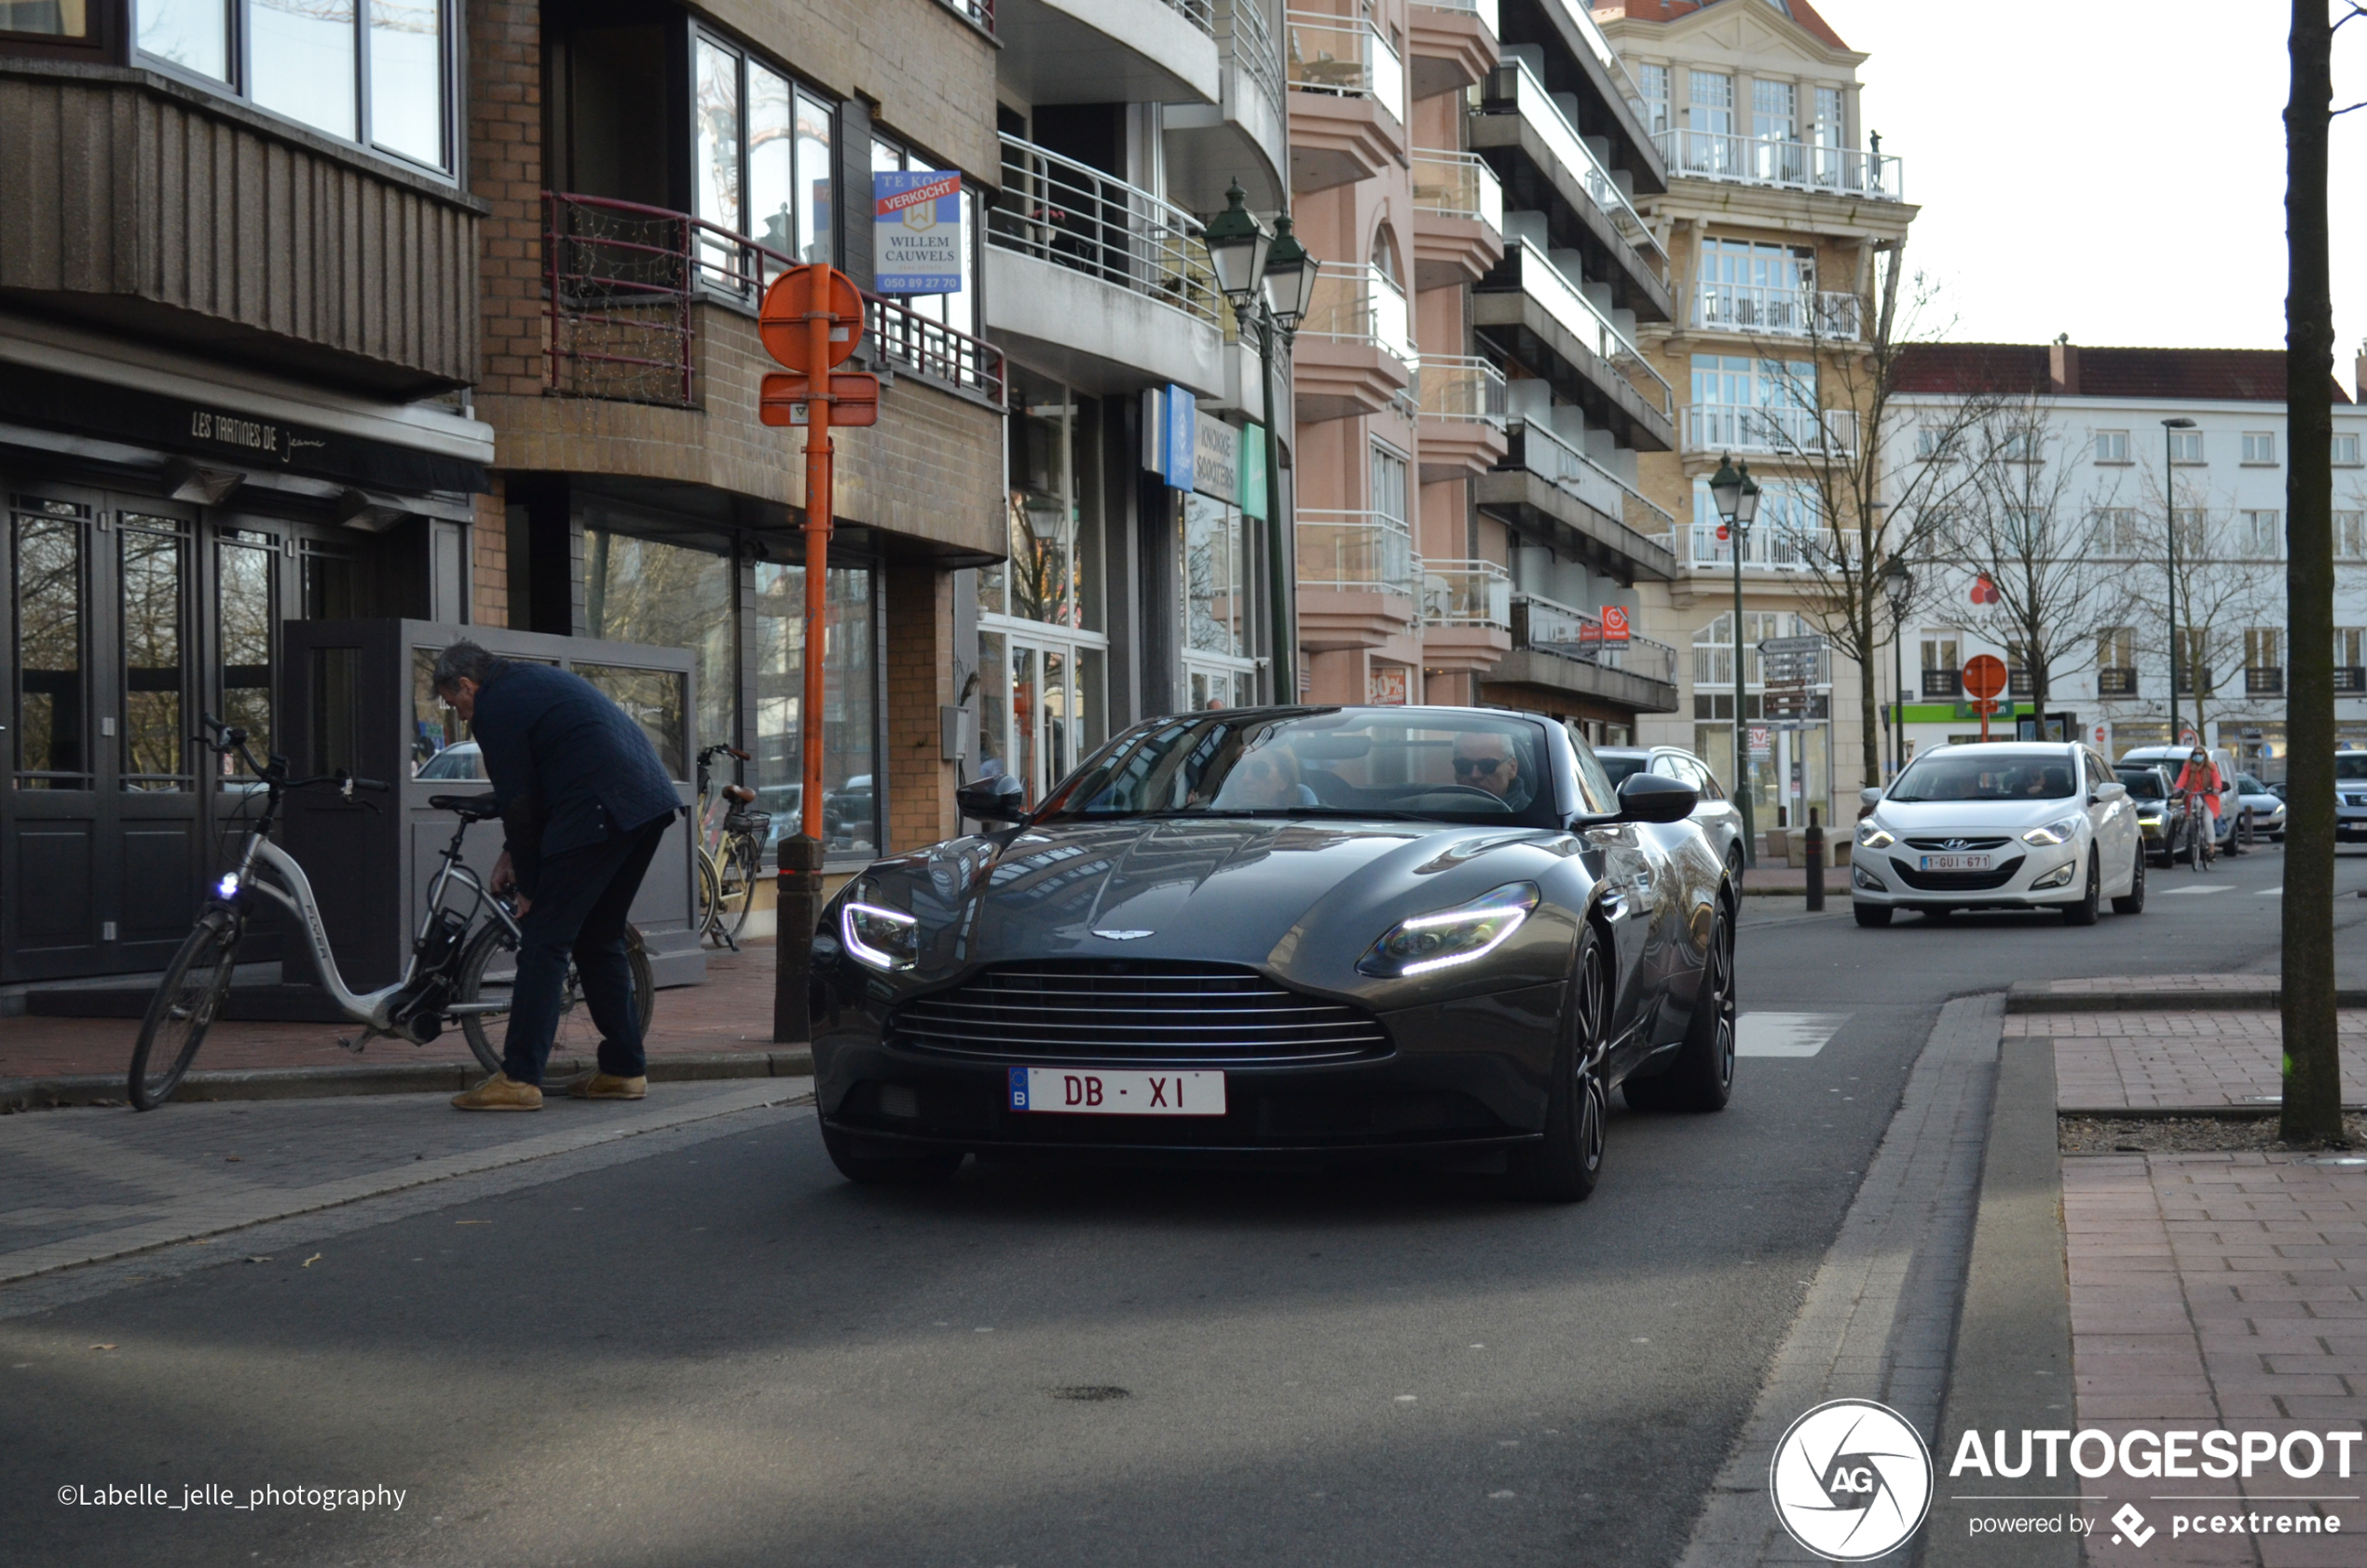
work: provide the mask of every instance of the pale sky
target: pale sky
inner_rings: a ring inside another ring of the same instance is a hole
[[[1948,4],[1938,0],[1813,0],[1842,38],[1872,57],[1860,68],[1865,122],[1903,160],[1907,197],[1921,207],[1907,253],[1943,286],[1942,307],[1957,339],[2046,343],[2062,332],[2091,346],[2282,348],[2285,282],[2283,107],[2287,97],[2286,7],[2276,0],[2072,0],[2072,4]],[[2355,393],[2352,362],[2367,334],[2367,108],[2334,120],[2331,182],[2336,377]],[[2367,20],[2335,35],[2335,107],[2367,97]]]

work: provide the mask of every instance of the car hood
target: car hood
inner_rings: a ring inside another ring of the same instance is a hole
[[[1960,801],[1900,802],[1885,798],[1877,808],[1873,818],[1897,837],[2012,835],[2070,816],[2085,816],[2084,805],[2076,797],[2039,801]]]
[[[1310,929],[1320,928],[1360,951],[1406,911],[1445,906],[1535,873],[1538,855],[1568,852],[1575,840],[1546,831],[1399,822],[1180,817],[1033,826],[1002,842],[975,836],[873,866],[858,895],[906,907],[921,918],[923,952],[915,979],[979,963],[1026,957],[1178,959],[1252,964],[1286,963]]]

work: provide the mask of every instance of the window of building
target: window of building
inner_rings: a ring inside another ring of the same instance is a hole
[[[738,743],[734,723],[738,684],[733,635],[734,600],[732,558],[720,552],[641,538],[605,527],[586,527],[583,534],[584,632],[593,638],[694,650],[697,659],[693,744]]]
[[[2171,511],[2172,524],[2179,553],[2189,560],[2204,559],[2210,546],[2209,512],[2206,509],[2192,508],[2178,508]]]
[[[1825,151],[1835,151],[1846,146],[1845,101],[1841,89],[1819,87],[1814,89],[1815,116],[1813,134],[1814,144]]]
[[[1688,102],[1685,166],[1695,170],[1716,173],[1738,171],[1742,165],[1741,150],[1732,142],[1735,128],[1733,78],[1727,75],[1688,69]]]
[[[2367,628],[2348,628],[2337,627],[2334,631],[2334,652],[2333,662],[2337,671],[2337,689],[2343,689],[2342,671],[2358,670],[2367,665]],[[2348,689],[2355,694],[2360,689],[2355,681]]]
[[[1814,285],[1813,252],[1804,247],[1711,237],[1702,241],[1696,268],[1700,282],[1697,304],[1703,324],[1783,333],[1806,334],[1815,326],[1807,313]]]
[[[16,33],[53,38],[82,39],[92,37],[89,0],[0,0],[0,33]]]
[[[2171,462],[2181,464],[2201,464],[2206,461],[2203,430],[2169,430]]]
[[[2129,464],[2129,432],[2126,430],[2100,430],[2095,433],[2095,461],[2100,464]]]
[[[2240,511],[2237,515],[2237,545],[2245,555],[2273,559],[2279,553],[2281,511],[2274,509]]]
[[[964,233],[961,289],[953,293],[907,296],[903,302],[923,317],[966,334],[976,335],[978,331],[978,209],[976,192],[965,184],[961,195]],[[874,171],[894,171],[929,168],[928,160],[919,157],[890,139],[873,137],[871,165]]]
[[[1759,178],[1795,183],[1805,177],[1799,155],[1797,89],[1791,82],[1754,78],[1752,84],[1752,134],[1756,143],[1757,172]]]
[[[1242,519],[1238,507],[1196,492],[1185,495],[1182,525],[1186,645],[1191,651],[1238,658],[1247,656],[1247,579]]]
[[[868,568],[831,566],[827,573],[822,740],[824,767],[822,812],[826,852],[855,855],[874,853],[880,841],[881,790],[876,753],[877,647],[873,575]],[[759,792],[759,807],[773,813],[774,840],[800,832],[805,573],[803,566],[760,561],[754,565],[750,621],[755,712],[746,746],[753,754],[746,778]]]
[[[2241,436],[2241,462],[2248,465],[2274,465],[2277,461],[2277,437],[2272,431],[2244,431]]]
[[[2135,634],[2133,627],[2108,627],[2098,633],[2097,661],[2100,670],[2132,670],[2135,663]]]
[[[2361,465],[2361,438],[2357,433],[2338,433],[2332,437],[2332,461],[2337,467],[2356,467]]]
[[[2367,511],[2347,510],[2333,511],[2333,545],[2336,557],[2354,560],[2367,559]]]
[[[134,0],[132,20],[135,49],[144,60],[209,82],[261,107],[342,140],[358,143],[438,170],[451,170],[454,27],[447,0]],[[87,36],[87,0],[0,0],[0,29]],[[55,25],[26,25],[54,13]]]
[[[2097,508],[2091,514],[2091,548],[2096,554],[2106,556],[2129,556],[2138,553],[2138,515],[2135,508]]]
[[[732,287],[759,288],[788,262],[830,262],[832,258],[831,110],[826,102],[790,82],[783,73],[732,45],[702,33],[696,44],[693,153],[694,215],[730,235],[751,239],[773,253],[746,257],[723,236],[703,235],[702,257],[715,280]]]
[[[1635,69],[1635,76],[1644,103],[1649,130],[1656,137],[1670,128],[1669,68],[1662,64],[1639,64]]]
[[[2244,631],[2245,666],[2247,670],[2281,670],[2283,666],[2282,650],[2283,629],[2276,627],[2252,627]]]

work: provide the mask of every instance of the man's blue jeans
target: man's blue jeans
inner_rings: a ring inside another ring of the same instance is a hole
[[[589,1015],[602,1035],[597,1054],[599,1070],[623,1078],[645,1075],[645,1059],[626,944],[627,916],[641,881],[673,818],[667,817],[611,839],[551,857],[542,863],[521,929],[522,936],[502,1068],[512,1081],[540,1085],[553,1046],[569,956],[573,955]]]

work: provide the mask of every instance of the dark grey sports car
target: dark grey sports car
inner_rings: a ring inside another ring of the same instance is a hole
[[[1565,1202],[1588,1196],[1601,1166],[1608,1095],[1621,1085],[1632,1108],[1713,1111],[1727,1104],[1734,1064],[1733,934],[1737,890],[1689,816],[1696,792],[1677,780],[1639,772],[1615,793],[1582,740],[1550,719],[1491,709],[1293,707],[1207,712],[1154,720],[1115,737],[1031,812],[1019,806],[1015,780],[989,780],[961,792],[965,815],[1013,825],[874,864],[830,900],[814,942],[814,1044],[822,1133],[834,1163],[856,1181],[935,1179],[951,1174],[967,1152],[1047,1151],[1220,1155],[1501,1154],[1517,1191]]]

